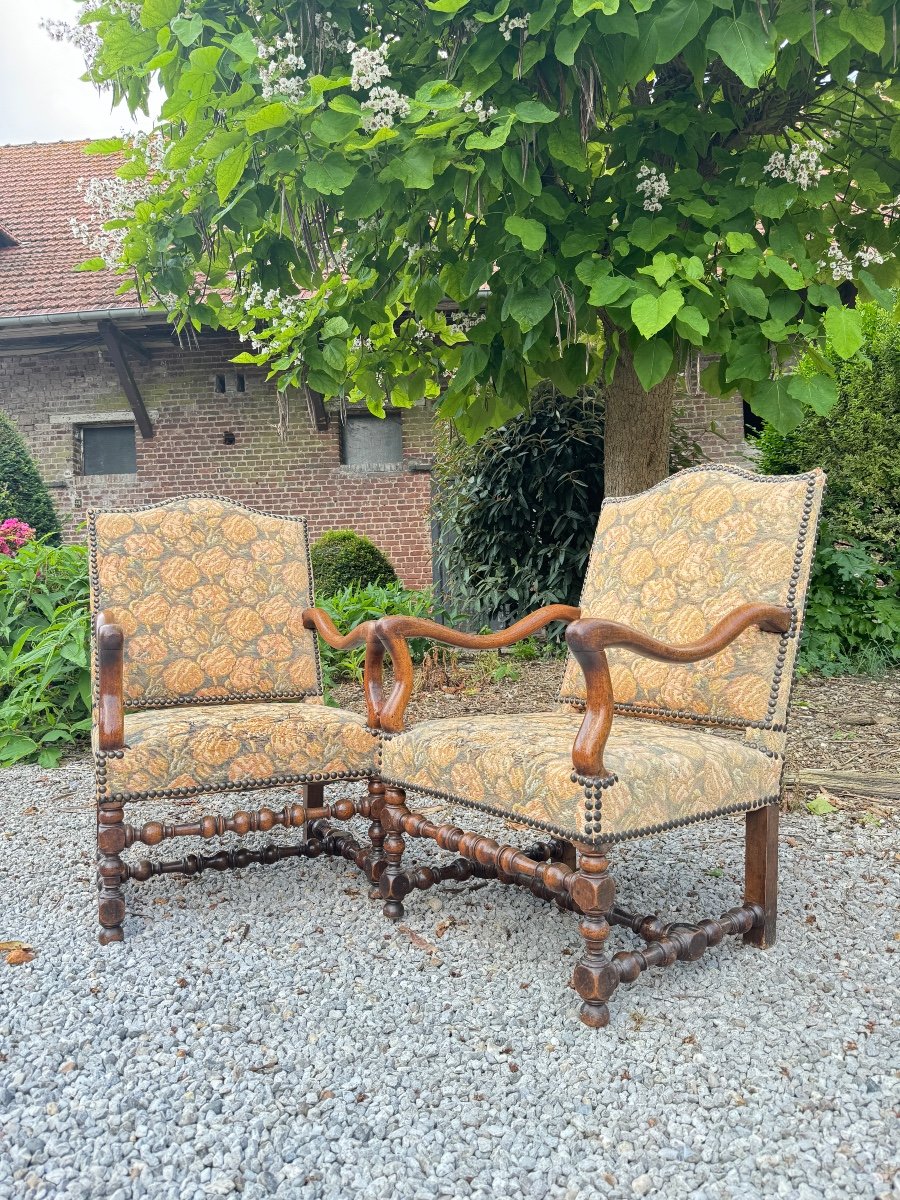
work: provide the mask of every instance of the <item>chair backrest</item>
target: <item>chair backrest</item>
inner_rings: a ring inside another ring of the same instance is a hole
[[[188,495],[138,509],[88,513],[91,603],[93,615],[103,610],[125,633],[124,696],[129,709],[259,699],[299,699],[322,693],[321,674],[315,635],[303,627],[301,612],[312,603],[312,581],[305,519],[261,513],[213,495]]]
[[[666,719],[777,730],[784,728],[826,476],[820,471],[785,477],[762,477],[729,466],[703,466],[679,472],[643,494],[604,501],[592,547],[581,600],[583,614],[623,622],[664,641],[675,644],[695,640],[736,606],[753,601],[791,606],[796,614],[790,633],[780,636],[749,629],[719,655],[692,665],[657,662],[618,648],[608,652],[617,710]],[[585,695],[583,675],[570,655],[559,698],[577,704]]]

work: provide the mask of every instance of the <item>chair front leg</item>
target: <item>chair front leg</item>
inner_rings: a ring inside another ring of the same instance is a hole
[[[405,915],[402,901],[412,888],[406,874],[399,868],[405,846],[401,831],[401,820],[408,812],[405,793],[402,789],[387,787],[385,793],[381,821],[386,832],[383,845],[386,862],[379,881],[380,894],[384,900],[383,913],[390,921],[398,921]]]
[[[585,952],[574,971],[573,986],[583,1001],[580,1012],[582,1022],[592,1028],[604,1027],[609,1024],[609,1011],[606,1003],[619,983],[619,974],[613,961],[606,953],[605,944],[611,930],[606,915],[612,909],[615,892],[614,882],[608,871],[608,861],[604,852],[584,847],[581,851],[579,868],[572,881],[571,899],[582,914],[580,929],[585,945]]]
[[[379,882],[386,864],[384,845],[386,834],[382,819],[385,802],[385,785],[379,780],[370,778],[368,784],[371,822],[368,829],[368,834],[371,848],[368,855],[369,869],[369,877],[373,885],[373,889],[370,898],[375,898],[380,895]]]
[[[125,865],[120,855],[126,845],[126,834],[124,822],[124,810],[121,802],[104,800],[98,802],[97,844],[98,848],[98,886],[99,890],[98,915],[100,925],[99,942],[104,945],[114,942],[124,941],[123,922],[126,910],[124,896],[121,885],[126,877]]]

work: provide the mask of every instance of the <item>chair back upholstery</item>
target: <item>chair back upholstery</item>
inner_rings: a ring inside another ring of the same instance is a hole
[[[302,626],[302,611],[312,603],[312,581],[305,519],[261,513],[213,495],[189,495],[138,509],[88,513],[91,603],[93,616],[102,611],[125,633],[124,697],[130,709],[260,699],[298,699],[322,693],[316,636]]]
[[[617,711],[693,722],[780,730],[784,725],[807,592],[825,477],[821,471],[782,477],[758,476],[729,466],[702,466],[677,473],[642,495],[604,500],[590,556],[581,601],[583,615],[619,621],[668,643],[692,642],[739,604],[759,602],[790,606],[795,614],[791,630],[782,637],[750,628],[720,654],[696,664],[659,663],[619,648],[608,652]],[[584,678],[577,663],[570,655],[559,698],[576,704],[585,698]]]

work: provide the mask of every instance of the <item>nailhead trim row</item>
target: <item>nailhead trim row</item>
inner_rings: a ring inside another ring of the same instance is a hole
[[[256,790],[272,787],[319,782],[325,783],[341,781],[352,781],[371,778],[369,772],[359,771],[345,773],[335,772],[312,772],[300,774],[288,774],[256,779],[228,781],[222,784],[173,789],[157,789],[145,792],[131,793],[105,793],[106,772],[102,762],[102,757],[122,757],[122,751],[98,751],[95,756],[98,760],[96,770],[99,802],[122,804],[131,802],[173,798],[177,799],[206,794],[214,794],[233,791]]]
[[[485,813],[554,834],[567,840],[573,840],[597,847],[653,835],[720,816],[751,811],[779,803],[780,797],[777,793],[752,803],[739,803],[695,814],[656,825],[644,827],[616,834],[605,834],[601,836],[599,813],[593,823],[593,828],[589,836],[554,824],[538,821],[507,810],[468,799],[458,795],[383,777],[381,781],[389,786],[418,793],[481,811]]]
[[[296,692],[250,693],[233,693],[227,698],[198,698],[191,696],[158,699],[125,698],[126,707],[133,711],[188,705],[205,705],[286,699],[297,700],[323,695],[323,679],[317,634],[311,631],[316,677],[316,688]],[[186,500],[199,499],[212,500],[254,515],[300,524],[304,531],[304,542],[311,604],[314,596],[314,587],[307,521],[305,517],[280,514],[254,508],[210,492],[193,492],[170,498],[164,501],[128,508],[112,509],[109,513],[131,514],[176,505]],[[87,514],[90,588],[92,602],[91,623],[91,643],[93,652],[96,646],[96,633],[94,603],[100,601],[99,570],[96,519],[98,515],[107,515],[91,508]],[[92,699],[95,708],[99,700],[97,672],[92,670]]]

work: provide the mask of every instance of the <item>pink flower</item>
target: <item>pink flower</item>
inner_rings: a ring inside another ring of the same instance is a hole
[[[0,523],[0,554],[11,557],[27,542],[34,538],[35,530],[26,523],[16,518],[9,518]]]

